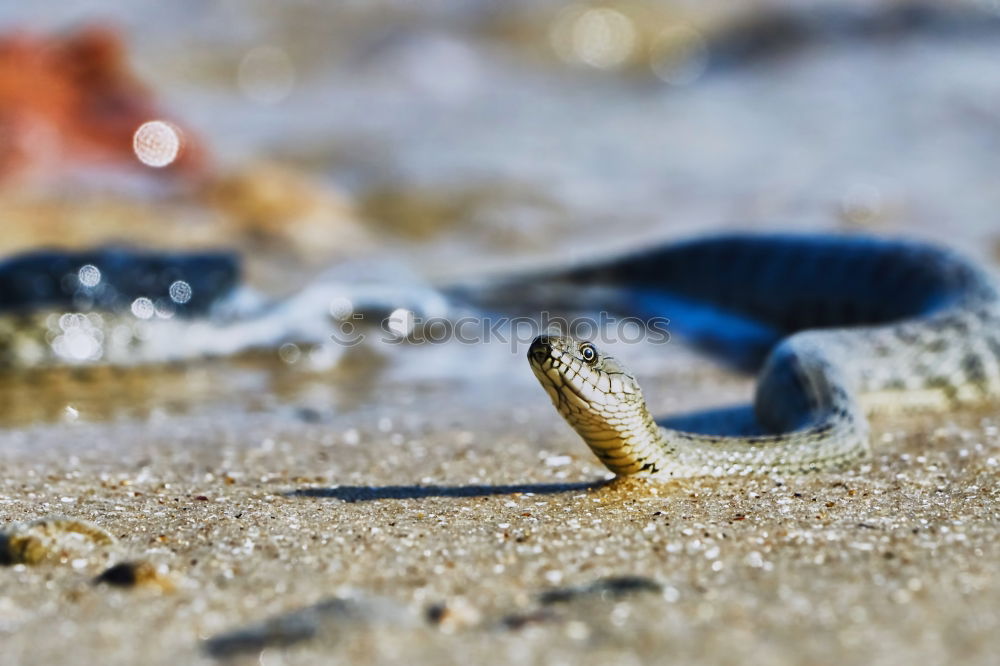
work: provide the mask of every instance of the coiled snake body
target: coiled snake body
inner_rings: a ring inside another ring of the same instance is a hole
[[[538,336],[527,354],[533,371],[559,411],[609,469],[619,475],[639,475],[659,478],[805,472],[846,467],[870,454],[867,411],[872,405],[950,407],[1000,397],[1000,299],[995,281],[984,270],[950,251],[924,244],[843,237],[736,235],[692,241],[561,274],[556,280],[572,286],[601,285],[620,288],[619,308],[649,312],[674,305],[700,323],[710,311],[717,326],[694,326],[693,337],[737,361],[761,366],[753,407],[759,433],[747,436],[728,436],[685,431],[657,423],[650,414],[634,377],[614,358],[586,342],[556,335]],[[670,321],[684,330],[683,316]]]

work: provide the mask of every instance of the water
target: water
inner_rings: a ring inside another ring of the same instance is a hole
[[[423,283],[565,261],[720,228],[866,231],[922,236],[956,245],[986,261],[993,261],[1000,193],[994,182],[1000,163],[1000,73],[995,66],[1000,44],[991,30],[920,28],[871,36],[842,34],[836,8],[795,47],[761,58],[723,62],[727,5],[515,3],[502,12],[488,3],[455,0],[416,8],[406,3],[164,3],[106,1],[37,6],[12,3],[0,8],[2,25],[47,30],[109,20],[123,29],[136,68],[170,107],[204,136],[223,172],[262,157],[287,162],[343,193],[371,242],[363,248],[350,238],[334,239],[327,262],[355,254],[364,257],[340,269],[352,274],[358,265],[390,266],[376,273]],[[290,383],[344,387],[365,376],[378,390],[449,379],[463,386],[502,381],[517,370],[527,376],[520,353],[445,345],[426,352],[368,347],[352,361],[362,369],[346,381],[334,362]],[[155,388],[108,400],[141,415],[170,404],[179,391],[182,403],[242,405],[245,410],[296,401],[278,387],[295,370],[275,349],[250,364],[212,365],[218,387],[201,391],[201,368],[136,371],[144,384],[189,387],[178,391]],[[250,270],[253,286],[272,293],[295,292],[322,263],[322,257],[306,272],[288,248],[256,245],[234,238],[233,244],[266,268]],[[81,387],[68,398],[53,389],[53,408],[24,407],[7,420],[60,419],[91,390]],[[683,58],[669,62],[643,55],[669,29],[685,36]],[[662,349],[632,351],[643,367],[654,367]],[[81,418],[104,418],[120,409],[83,409]]]

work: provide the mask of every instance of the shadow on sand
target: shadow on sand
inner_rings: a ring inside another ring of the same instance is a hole
[[[585,482],[497,485],[440,486],[434,485],[361,486],[343,486],[324,488],[307,488],[288,492],[285,496],[292,497],[330,498],[348,502],[359,502],[392,499],[422,499],[436,497],[461,498],[521,494],[552,494],[593,490],[606,485],[611,482],[605,479]]]

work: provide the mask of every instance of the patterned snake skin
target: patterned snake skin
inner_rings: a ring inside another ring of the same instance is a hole
[[[723,324],[715,330],[704,326],[688,332],[738,362],[761,364],[753,408],[760,434],[749,436],[718,436],[669,428],[653,421],[635,378],[614,358],[586,342],[555,335],[538,336],[527,354],[532,369],[558,410],[611,472],[660,478],[806,472],[847,467],[870,454],[867,412],[881,408],[917,405],[945,409],[1000,397],[1000,302],[996,282],[980,268],[950,251],[925,244],[843,237],[737,235],[696,240],[553,276],[553,280],[575,287],[602,285],[615,287],[628,300],[619,307],[648,313],[658,305],[683,303],[699,317],[710,309]],[[670,322],[684,331],[683,316]]]

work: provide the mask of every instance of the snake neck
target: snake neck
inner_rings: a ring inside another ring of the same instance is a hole
[[[581,409],[571,402],[563,401],[557,403],[558,410],[606,467],[618,475],[655,475],[661,471],[653,453],[661,457],[673,453],[673,447],[664,438],[662,429],[656,424],[646,405],[641,393],[634,393],[628,400],[612,406],[593,405],[587,409]]]
[[[799,473],[821,468],[842,467],[867,455],[867,422],[852,394],[853,380],[836,364],[835,341],[830,333],[807,333],[794,336],[775,349],[763,373],[756,405],[757,418],[767,435],[739,436],[711,435],[666,428],[655,422],[637,385],[633,384],[630,392],[593,390],[582,395],[571,389],[558,391],[551,383],[546,385],[558,410],[606,467],[616,474],[663,478],[758,473]]]

